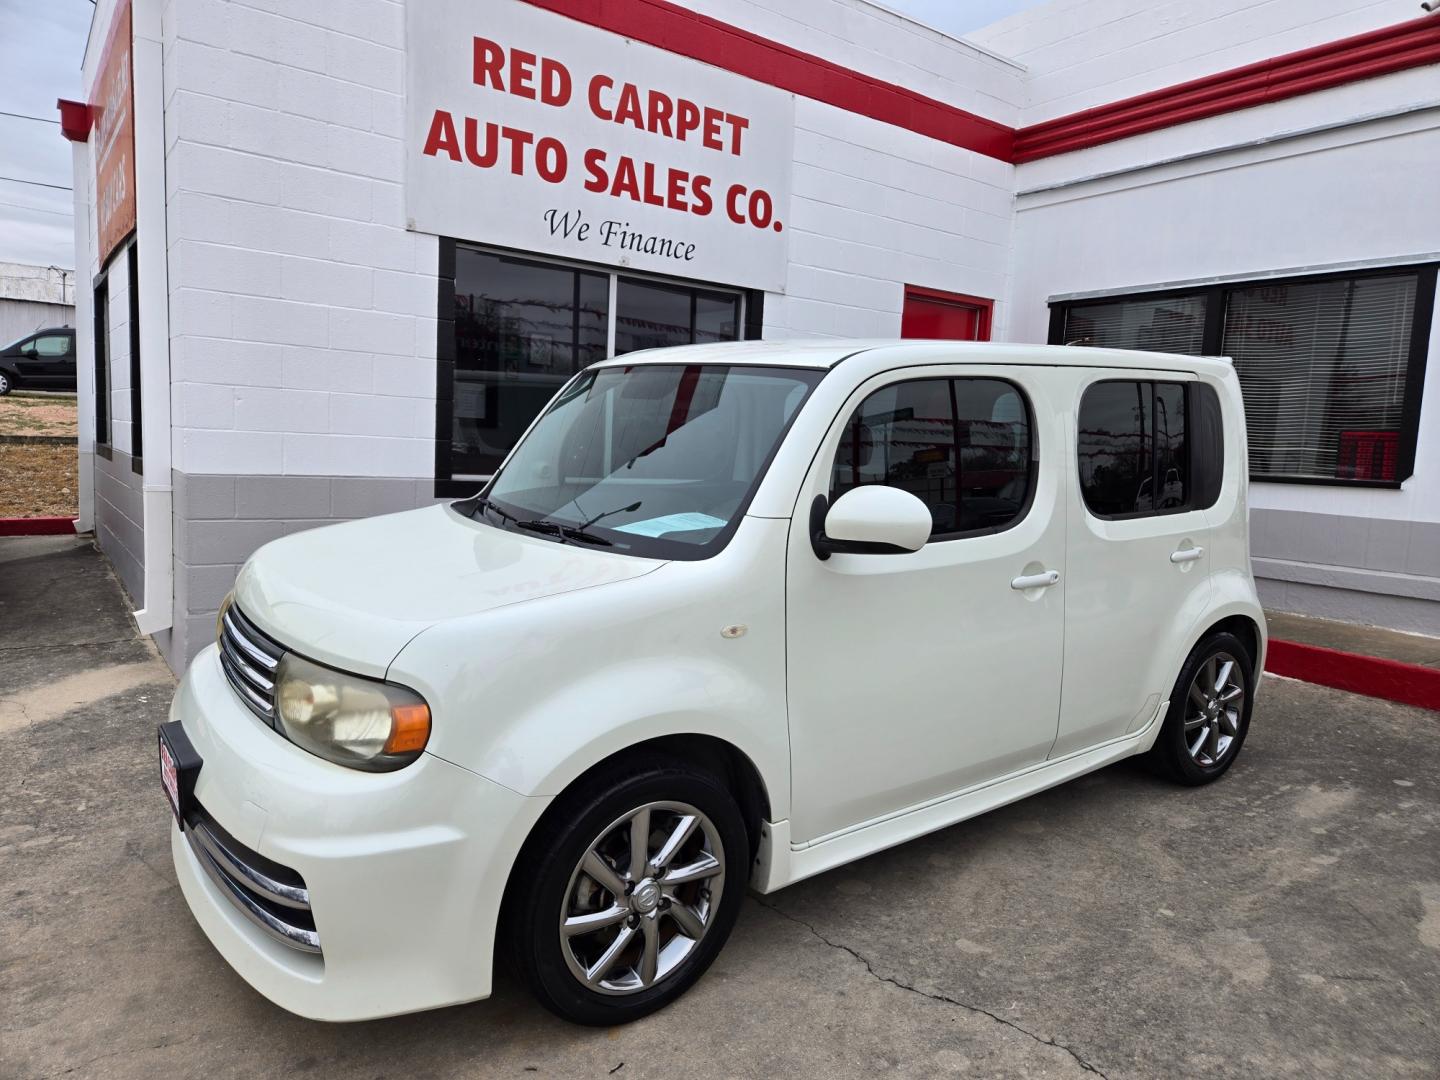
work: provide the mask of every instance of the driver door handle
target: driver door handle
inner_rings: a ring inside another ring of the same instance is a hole
[[[1014,590],[1021,591],[1033,588],[1047,587],[1056,584],[1060,579],[1060,573],[1056,570],[1047,570],[1040,573],[1031,575],[1024,575],[1014,578],[1009,585]]]
[[[1169,558],[1172,563],[1181,564],[1198,560],[1204,555],[1204,548],[1199,546],[1190,548],[1177,550],[1172,553]]]

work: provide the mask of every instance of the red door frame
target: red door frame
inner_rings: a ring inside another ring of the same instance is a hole
[[[990,341],[994,300],[971,295],[954,293],[931,288],[906,284],[904,291],[904,300],[906,304],[913,299],[973,309],[976,313],[976,336],[973,340],[982,341]],[[904,314],[902,307],[902,337],[903,335]]]

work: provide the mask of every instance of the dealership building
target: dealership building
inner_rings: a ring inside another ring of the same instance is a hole
[[[343,5],[237,0],[98,0],[83,65],[87,101],[60,103],[74,157],[81,413],[81,531],[93,529],[135,604],[137,622],[179,667],[214,637],[214,613],[246,557],[267,540],[333,521],[400,510],[474,492],[553,392],[583,365],[640,348],[742,339],[942,337],[1098,345],[1232,356],[1246,397],[1253,559],[1269,607],[1440,635],[1440,334],[1434,325],[1440,215],[1440,21],[1411,0],[1314,0],[1310,3],[1054,0],[959,40],[864,0],[690,0],[348,0]]]

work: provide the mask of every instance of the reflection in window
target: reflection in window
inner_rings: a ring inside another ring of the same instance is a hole
[[[740,336],[741,294],[624,276],[456,246],[455,343],[450,476],[491,474],[555,392],[576,372],[606,357],[613,322],[615,354],[700,342],[737,340]],[[616,311],[609,310],[612,280],[616,290]]]
[[[1111,516],[1145,512],[1151,510],[1152,464],[1150,439],[1152,428],[1150,390],[1148,383],[1114,381],[1098,383],[1086,390],[1080,409],[1078,450],[1081,485],[1086,504],[1095,514]]]
[[[620,278],[617,288],[616,354],[620,355],[637,350],[691,344],[691,302],[690,289],[625,278]]]
[[[1122,299],[1104,302],[1076,304],[1066,309],[1063,341],[1070,344],[1198,355],[1202,352],[1206,317],[1207,300],[1204,295],[1182,295],[1142,299]]]
[[[863,484],[885,484],[906,490],[920,498],[932,514],[932,536],[1003,527],[1023,514],[1031,481],[1030,425],[1027,407],[1017,388],[1001,379],[912,380],[887,386],[866,398],[843,431],[832,474],[831,499]]]
[[[1174,511],[1190,507],[1192,467],[1188,429],[1188,394],[1184,384],[1141,381],[1106,381],[1093,384],[1084,393],[1079,414],[1078,452],[1081,489],[1086,506],[1096,515],[1111,517]]]
[[[948,380],[938,379],[895,383],[870,395],[854,413],[843,434],[832,476],[832,500],[851,489],[868,484],[882,484],[908,491],[925,503],[933,518],[932,535],[957,531],[954,421]]]
[[[582,375],[536,424],[487,490],[487,497],[508,513],[523,519],[542,519],[598,535],[591,545],[615,552],[691,558],[718,543],[741,514],[780,439],[810,389],[819,381],[822,371],[751,366],[657,364],[611,365]],[[513,521],[492,515],[492,523],[516,528]]]
[[[1186,388],[1178,383],[1155,383],[1154,401],[1155,451],[1157,458],[1156,474],[1159,486],[1156,490],[1155,509],[1161,511],[1182,508],[1190,502],[1190,465],[1186,426]]]
[[[608,328],[608,279],[605,275],[460,248],[456,255],[456,352],[453,408],[452,467],[455,474],[480,474],[492,472],[524,430],[563,383],[580,368],[604,358]]]
[[[954,380],[960,459],[960,528],[965,531],[1002,527],[1017,519],[1023,511],[1029,494],[1031,467],[1030,428],[1027,407],[1018,389],[1008,382],[994,379],[967,378]]]
[[[620,355],[639,350],[688,344],[739,340],[740,299],[737,295],[672,284],[620,277],[617,283],[615,353]]]

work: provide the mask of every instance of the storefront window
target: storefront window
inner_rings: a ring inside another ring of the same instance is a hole
[[[1214,285],[1205,290],[1072,301],[1052,306],[1051,342],[1225,356],[1233,360],[1245,401],[1250,476],[1259,481],[1397,486],[1413,474],[1436,271],[1433,265]]]
[[[695,343],[705,343],[735,340],[739,337],[740,300],[738,295],[622,277],[617,286],[616,356],[637,350]]]
[[[457,250],[455,321],[456,354],[451,458],[455,473],[484,473],[492,471],[542,407],[574,372],[606,355],[609,285],[606,275],[464,249]]]
[[[739,339],[742,313],[741,294],[511,256],[457,245],[455,263],[455,353],[453,394],[448,405],[451,415],[450,476],[490,475],[555,392],[576,372],[608,355],[612,336],[614,356],[642,349]],[[609,309],[613,285],[616,310]]]

